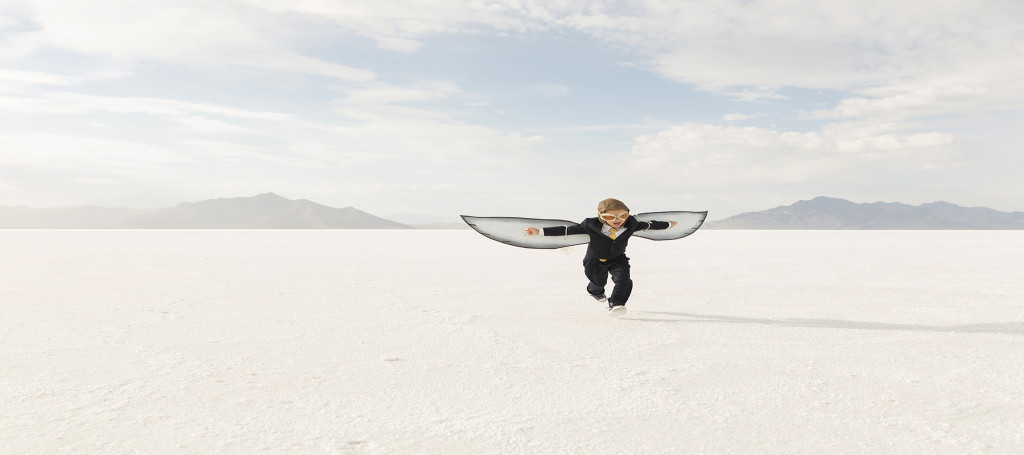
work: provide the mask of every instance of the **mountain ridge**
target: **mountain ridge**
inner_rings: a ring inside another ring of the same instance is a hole
[[[821,196],[810,200],[802,200],[788,206],[781,206],[757,212],[747,212],[727,218],[708,222],[706,227],[710,229],[847,230],[973,230],[1024,229],[1024,212],[1004,212],[982,207],[963,207],[943,201],[939,201],[913,206],[897,202],[856,203],[843,199]]]
[[[249,197],[219,198],[195,202],[183,202],[166,209],[138,209],[89,206],[42,208],[0,206],[0,228],[17,229],[344,229],[450,229],[455,226],[439,223],[432,225],[408,225],[373,215],[350,206],[335,209],[306,199],[291,200],[273,193],[263,193]],[[705,223],[705,229],[828,230],[916,229],[920,230],[963,229],[967,230],[1024,229],[1024,212],[1004,212],[982,207],[962,207],[942,200],[913,206],[897,202],[856,203],[843,199],[821,196],[757,212],[749,212]]]
[[[85,206],[77,207],[46,209],[35,209],[27,207],[0,207],[0,228],[84,228],[133,229],[413,229],[410,226],[376,216],[350,206],[342,208],[333,208],[304,199],[292,200],[273,193],[264,193],[249,197],[220,198],[194,202],[183,202],[171,208],[150,210]]]

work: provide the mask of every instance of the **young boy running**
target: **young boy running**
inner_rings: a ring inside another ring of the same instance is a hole
[[[598,217],[588,218],[577,225],[549,227],[542,229],[531,227],[525,229],[527,235],[562,236],[577,234],[588,234],[590,238],[583,262],[585,274],[589,281],[587,288],[588,293],[598,301],[607,301],[610,311],[616,314],[625,313],[625,305],[632,291],[629,260],[625,253],[630,236],[638,231],[670,229],[676,225],[677,221],[640,221],[629,213],[629,208],[621,201],[609,198],[598,203]],[[605,287],[610,274],[614,287],[610,297],[605,296]]]

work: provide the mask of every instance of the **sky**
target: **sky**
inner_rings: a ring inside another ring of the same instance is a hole
[[[534,0],[342,0],[0,0],[0,205],[169,207],[183,201],[273,193],[410,221],[457,221],[457,215],[581,218],[594,215],[598,200],[615,196],[635,211],[706,210],[714,220],[821,196],[915,204],[938,201],[1024,212],[1024,149],[1024,3],[1017,0],[964,0],[823,2],[819,0],[617,1]]]

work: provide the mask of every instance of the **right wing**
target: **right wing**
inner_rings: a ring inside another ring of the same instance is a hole
[[[526,236],[525,228],[532,227],[540,229],[547,227],[573,226],[579,223],[565,220],[523,218],[513,217],[481,217],[462,215],[463,220],[475,230],[486,237],[499,242],[518,247],[540,249],[555,249],[573,245],[589,243],[589,236],[585,234],[547,236],[541,235]]]

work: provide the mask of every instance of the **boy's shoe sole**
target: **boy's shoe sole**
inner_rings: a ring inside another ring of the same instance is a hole
[[[626,314],[626,307],[623,305],[617,305],[609,308],[609,313],[608,313],[610,317],[619,317]]]
[[[600,302],[604,302],[608,301],[606,295],[602,293],[603,294],[590,294],[594,299]]]

